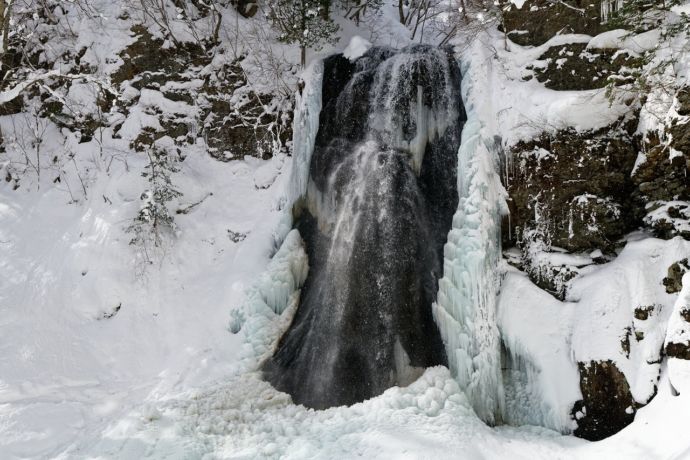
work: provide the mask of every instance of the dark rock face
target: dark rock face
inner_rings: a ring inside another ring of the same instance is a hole
[[[509,38],[516,43],[524,46],[529,45],[541,45],[556,35],[560,34],[575,33],[585,34],[594,36],[608,29],[600,19],[600,1],[572,0],[568,4],[584,11],[581,12],[557,2],[551,2],[547,0],[527,0],[520,10],[513,4],[505,14],[505,23]]]
[[[425,367],[446,363],[444,348],[430,310],[442,272],[442,250],[458,201],[456,184],[457,152],[465,116],[459,92],[460,72],[450,52],[419,45],[396,52],[375,47],[353,63],[339,55],[326,58],[320,126],[310,168],[310,182],[305,202],[296,212],[296,225],[306,242],[310,268],[295,317],[273,357],[264,364],[264,375],[277,389],[290,393],[296,403],[319,409],[358,402],[377,395],[393,385],[409,383]]]
[[[612,361],[592,361],[588,363],[578,363],[579,370],[581,375],[580,387],[583,395],[583,400],[578,402],[573,409],[573,414],[578,424],[575,435],[592,441],[601,440],[618,432],[634,420],[636,408],[629,386],[623,374]]]
[[[634,186],[630,177],[637,155],[632,133],[635,127],[634,121],[623,129],[616,125],[587,133],[578,133],[571,129],[558,131],[554,134],[545,133],[539,138],[529,142],[521,142],[512,148],[512,164],[507,182],[511,212],[511,230],[509,234],[514,239],[505,241],[506,246],[517,243],[535,229],[553,245],[572,251],[584,251],[596,249],[609,250],[620,237],[638,225],[641,211],[630,199]]]
[[[690,125],[681,118],[675,118],[663,128],[667,138],[663,141],[654,135],[649,134],[643,143],[644,159],[635,170],[633,180],[637,187],[633,196],[639,203],[647,205],[644,220],[645,225],[653,230],[656,237],[667,239],[679,236],[690,240],[689,226],[690,222]],[[690,101],[687,95],[688,89],[683,89],[677,95],[678,113],[690,113]]]
[[[633,57],[626,52],[619,52],[615,50],[586,50],[586,44],[578,43],[553,47],[539,57],[539,61],[545,61],[545,67],[533,67],[537,80],[545,84],[547,88],[558,90],[587,90],[603,88],[609,83],[609,77],[616,76],[616,85],[620,85],[634,81],[631,70],[641,65],[641,59]]]
[[[633,180],[638,189],[636,196],[638,200],[647,202],[658,201],[690,200],[690,184],[688,160],[690,156],[690,145],[686,153],[679,149],[682,154],[671,158],[667,146],[662,145],[657,138],[647,140],[645,144],[646,158],[644,162],[639,165],[634,174]],[[676,137],[673,136],[674,142],[677,142]]]

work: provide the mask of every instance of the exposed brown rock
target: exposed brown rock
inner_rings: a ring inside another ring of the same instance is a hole
[[[663,279],[663,284],[666,288],[667,293],[671,294],[680,292],[682,288],[682,277],[690,268],[690,264],[687,258],[674,263],[667,269],[667,277]]]
[[[611,360],[606,361],[591,361],[587,363],[578,363],[581,378],[580,385],[583,399],[575,404],[572,413],[577,422],[578,427],[573,434],[579,437],[594,441],[603,439],[616,433],[634,421],[636,406],[624,375]]]
[[[569,8],[561,3],[544,0],[527,0],[519,10],[513,3],[505,14],[505,25],[511,40],[521,45],[541,45],[557,34],[576,33],[595,35],[607,30],[607,26],[600,21],[600,1],[573,0],[568,2],[573,8]],[[578,12],[576,8],[584,10]]]

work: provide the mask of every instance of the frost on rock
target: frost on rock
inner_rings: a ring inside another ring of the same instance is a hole
[[[266,270],[248,291],[242,305],[231,311],[230,332],[243,334],[244,342],[242,357],[243,367],[250,367],[254,365],[270,351],[273,345],[289,322],[298,302],[300,290],[306,279],[308,272],[308,260],[303,241],[297,230],[292,230],[287,236],[278,251],[271,260]]]
[[[501,257],[501,242],[500,237],[501,215],[505,210],[504,190],[495,171],[498,150],[493,137],[488,137],[482,123],[478,118],[476,105],[481,102],[473,100],[472,78],[468,78],[468,72],[464,68],[463,91],[468,118],[462,134],[462,142],[458,156],[458,181],[459,203],[444,251],[444,276],[439,282],[438,298],[432,309],[445,344],[450,369],[467,395],[472,406],[480,418],[491,424],[500,422],[504,408],[504,393],[501,374],[500,338],[496,320],[496,300],[500,283],[499,264]]]

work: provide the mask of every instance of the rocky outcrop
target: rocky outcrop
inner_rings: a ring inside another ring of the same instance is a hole
[[[121,108],[125,113],[138,102],[141,90],[160,92],[161,103],[175,108],[188,107],[188,111],[156,111],[150,113],[160,118],[161,129],[144,129],[141,134],[132,144],[132,148],[142,151],[162,137],[169,136],[177,142],[195,142],[198,137],[202,137],[206,143],[210,155],[222,161],[227,161],[248,155],[266,159],[287,146],[292,136],[292,101],[280,95],[263,93],[254,90],[249,83],[241,65],[242,57],[228,60],[225,64],[219,65],[213,60],[213,55],[199,45],[187,43],[174,47],[164,47],[162,39],[153,38],[147,29],[141,26],[136,26],[131,30],[138,38],[120,54],[124,64],[111,75],[112,81],[119,86],[125,97],[121,103]]]
[[[519,8],[511,3],[505,14],[505,25],[508,35],[512,41],[521,45],[541,45],[556,35],[570,33],[576,33],[592,35],[597,35],[607,29],[600,19],[600,1],[571,0],[566,3],[546,0],[528,0]]]
[[[550,47],[533,66],[527,67],[534,70],[537,80],[543,83],[548,88],[559,90],[586,90],[604,88],[611,82],[619,85],[633,81],[632,69],[639,67],[642,59],[633,56],[626,52],[617,50],[587,49],[587,44],[579,43]]]
[[[690,95],[690,90],[686,86],[677,93],[674,108],[677,115],[671,117],[671,121],[660,127],[663,138],[659,137],[658,133],[648,133],[641,150],[641,155],[633,175],[633,181],[636,186],[633,197],[647,209],[644,223],[652,229],[656,237],[667,239],[677,236],[690,240],[690,124]]]
[[[635,186],[629,178],[637,156],[633,134],[635,127],[634,119],[594,131],[579,133],[572,129],[560,130],[553,134],[545,132],[538,138],[528,142],[521,142],[511,148],[509,172],[506,184],[511,212],[510,221],[511,229],[507,244],[525,243],[536,238],[573,252],[598,250],[611,251],[620,237],[638,225],[640,211],[629,198]]]
[[[606,361],[592,361],[585,363],[578,363],[581,378],[580,387],[583,397],[575,406],[572,413],[578,425],[574,435],[593,441],[600,440],[616,433],[633,421],[635,416],[636,408],[628,383],[624,375],[611,360]]]

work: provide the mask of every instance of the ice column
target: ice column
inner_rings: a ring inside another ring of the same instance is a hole
[[[319,127],[319,119],[322,103],[323,61],[319,60],[310,65],[305,71],[303,76],[304,86],[302,90],[296,97],[294,121],[293,126],[293,156],[288,195],[288,201],[290,206],[301,197],[305,195],[309,178],[309,170],[316,137]]]
[[[437,300],[432,309],[446,347],[450,369],[468,398],[478,416],[490,424],[501,423],[504,406],[504,393],[502,381],[499,331],[496,318],[497,296],[500,282],[499,265],[501,254],[500,232],[501,216],[506,210],[505,193],[497,173],[498,151],[493,136],[489,136],[478,113],[477,96],[473,94],[472,81],[478,81],[466,67],[463,71],[463,96],[468,117],[462,133],[462,142],[458,155],[458,183],[459,203],[444,251],[444,277],[440,280]]]

